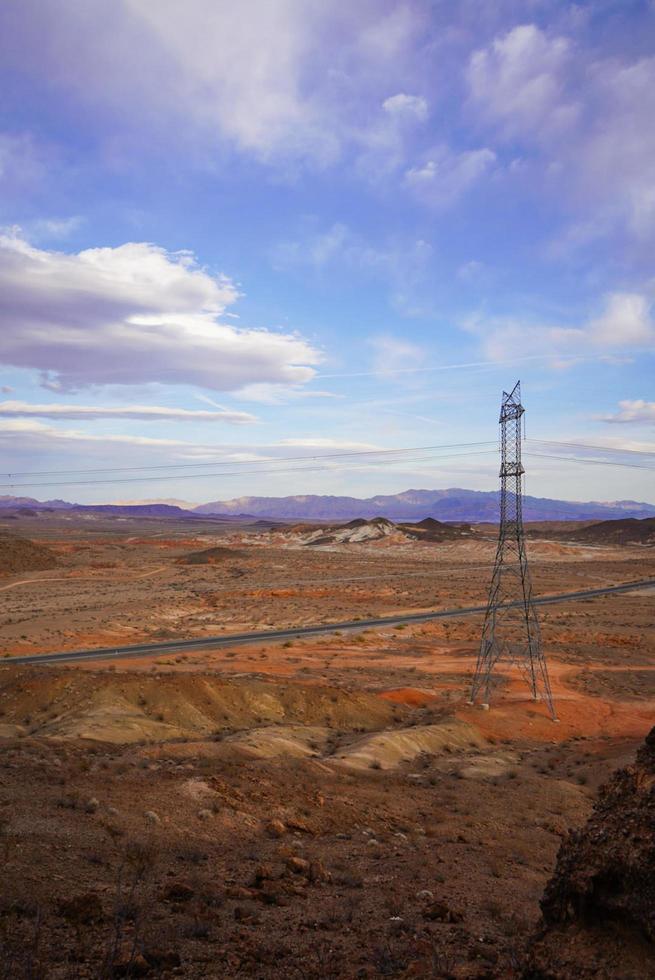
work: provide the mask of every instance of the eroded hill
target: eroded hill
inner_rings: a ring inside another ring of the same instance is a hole
[[[0,575],[16,575],[25,572],[45,570],[55,568],[58,563],[56,556],[49,548],[23,537],[9,534],[0,534]]]

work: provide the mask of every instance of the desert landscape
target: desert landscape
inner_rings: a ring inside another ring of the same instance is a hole
[[[655,587],[540,607],[539,617],[559,721],[551,722],[544,704],[532,702],[518,672],[503,667],[489,710],[467,704],[479,643],[482,614],[456,616],[456,609],[485,603],[497,543],[494,525],[398,524],[380,518],[328,525],[258,521],[200,522],[17,511],[3,521],[4,562],[0,601],[3,642],[0,677],[0,826],[5,857],[0,913],[3,977],[183,976],[188,977],[462,977],[561,976],[546,938],[535,945],[542,897],[562,841],[588,819],[598,790],[617,766],[629,764],[655,719]],[[651,519],[633,522],[542,523],[526,526],[535,594],[552,594],[655,578]],[[14,657],[380,617],[441,609],[454,610],[451,618],[416,624],[329,631],[324,635],[57,666],[13,665]],[[601,966],[578,937],[570,941],[593,976],[651,976],[653,965],[628,935],[633,974],[604,954]]]
[[[0,980],[655,980],[655,49],[655,2],[364,0],[4,0],[0,14]]]

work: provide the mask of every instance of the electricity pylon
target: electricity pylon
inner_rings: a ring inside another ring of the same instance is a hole
[[[539,625],[534,602],[525,546],[522,511],[522,479],[524,472],[521,460],[522,421],[524,409],[521,403],[520,380],[510,393],[503,392],[500,415],[501,463],[500,529],[495,562],[478,658],[471,693],[471,704],[482,695],[483,704],[488,705],[494,681],[494,670],[501,661],[517,666],[529,685],[533,700],[545,701],[552,719],[556,719],[546,662],[542,648]]]

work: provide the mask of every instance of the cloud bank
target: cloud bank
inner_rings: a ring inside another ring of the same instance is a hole
[[[604,421],[615,423],[655,423],[655,402],[641,399],[635,400],[623,400],[619,402],[619,407],[620,411],[612,415],[605,417]]]
[[[508,357],[525,356],[537,356],[552,357],[554,363],[571,357],[608,355],[636,349],[655,349],[655,323],[651,311],[651,302],[643,294],[616,292],[605,296],[603,309],[599,316],[590,318],[577,327],[535,323],[515,317],[470,317],[463,324],[464,328],[480,338],[484,353],[491,361],[504,362]]]
[[[151,421],[165,420],[174,421],[220,421],[232,424],[246,424],[256,422],[256,417],[247,412],[227,410],[210,411],[206,410],[191,410],[150,405],[129,405],[122,407],[112,407],[58,404],[31,404],[19,401],[6,401],[0,403],[0,418],[38,418],[88,420],[112,418]]]
[[[0,337],[0,363],[39,370],[44,384],[54,389],[74,390],[97,384],[135,384],[153,382],[194,385],[219,391],[232,391],[257,383],[292,386],[309,381],[315,375],[312,366],[320,361],[320,353],[301,337],[262,329],[244,329],[220,322],[220,317],[240,296],[234,282],[223,276],[213,276],[199,266],[190,252],[171,253],[151,243],[129,243],[113,248],[92,248],[73,254],[37,249],[15,233],[0,235],[0,317],[4,325]]]

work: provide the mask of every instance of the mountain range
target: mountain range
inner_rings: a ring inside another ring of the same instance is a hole
[[[496,522],[499,516],[499,492],[453,488],[440,490],[411,489],[397,494],[360,498],[347,496],[303,495],[281,497],[247,496],[224,501],[214,501],[196,506],[154,501],[97,505],[82,505],[60,500],[39,501],[29,497],[0,496],[0,509],[62,510],[103,513],[109,515],[188,519],[211,516],[225,519],[264,518],[279,520],[303,520],[330,521],[383,516],[395,521],[419,521],[429,517],[443,521]],[[525,521],[559,520],[599,520],[655,517],[655,505],[628,500],[609,502],[578,502],[525,496],[523,511]]]

